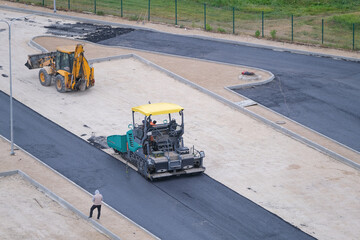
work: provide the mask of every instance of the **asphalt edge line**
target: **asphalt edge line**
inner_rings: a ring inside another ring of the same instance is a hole
[[[61,177],[69,182],[82,191],[86,193],[91,197],[94,196],[71,180],[67,178],[63,175],[36,157],[19,146],[14,143],[15,147],[20,150],[40,163]],[[109,205],[107,203],[103,202],[104,205],[115,212],[116,213],[123,217],[130,222],[144,231],[153,237],[153,238],[158,239],[160,240],[161,239],[149,231],[132,220]],[[10,140],[9,140],[0,134],[0,138],[1,138],[10,143],[11,143]]]
[[[337,60],[342,60],[356,62],[360,62],[360,58],[346,57],[344,56],[327,54],[295,49],[278,47],[279,46],[273,46],[258,44],[247,42],[233,40],[197,35],[184,35],[176,33],[169,33],[149,28],[132,25],[117,23],[94,19],[91,19],[66,15],[55,13],[51,13],[34,10],[24,9],[13,7],[0,5],[0,9],[12,10],[13,11],[29,13],[40,16],[59,18],[61,19],[66,18],[73,20],[86,22],[90,23],[94,23],[114,26],[121,27],[131,28],[139,30],[145,30],[154,32],[165,33],[170,35],[174,35],[183,37],[198,38],[196,39],[208,40],[233,44],[242,46],[246,46],[250,47],[267,49],[275,51],[289,52],[291,53],[304,55],[321,57],[330,58]],[[85,15],[87,13],[81,12]]]
[[[91,223],[95,228],[98,231],[104,234],[113,239],[117,240],[121,240],[118,236],[114,234],[109,230],[94,220],[90,219],[84,214],[76,208],[66,201],[51,191],[41,184],[36,181],[21,170],[16,170],[12,171],[4,172],[0,173],[0,176],[10,176],[18,174],[25,180],[37,188],[47,196],[54,200],[59,204],[77,215],[84,220]]]

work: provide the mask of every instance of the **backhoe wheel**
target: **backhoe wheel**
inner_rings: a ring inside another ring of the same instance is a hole
[[[39,80],[41,84],[41,85],[46,86],[50,86],[51,84],[51,77],[43,67],[41,70],[40,68],[39,75]]]
[[[66,92],[65,85],[65,81],[63,76],[61,75],[57,75],[55,79],[55,86],[57,90],[57,91],[62,93]]]

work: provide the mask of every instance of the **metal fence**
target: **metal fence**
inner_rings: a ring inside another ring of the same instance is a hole
[[[201,4],[188,0],[56,0],[56,8],[60,10],[69,10],[81,12],[90,12],[99,15],[112,15],[117,16],[131,20],[144,22],[148,21],[160,23],[173,24],[183,28],[201,28],[207,31],[217,32],[227,34],[247,35],[271,39],[278,41],[294,42],[302,44],[313,44],[322,46],[356,50],[360,49],[360,38],[356,34],[358,26],[354,23],[345,26],[334,23],[332,16],[325,16],[322,18],[318,16],[294,16],[292,15],[280,18],[272,14],[257,10],[249,12],[238,10],[234,8],[221,8],[213,7],[205,3]],[[31,3],[40,6],[54,8],[54,0],[17,0],[17,2]]]

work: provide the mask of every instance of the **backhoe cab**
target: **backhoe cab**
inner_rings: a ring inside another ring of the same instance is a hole
[[[56,89],[60,92],[84,90],[95,85],[94,74],[94,69],[89,66],[88,62],[84,56],[83,46],[80,43],[75,46],[64,46],[58,47],[56,52],[51,52],[39,54],[29,55],[27,63],[24,65],[31,69],[41,68],[39,72],[39,81],[44,86],[50,86],[54,80]]]
[[[198,151],[193,147],[190,149],[184,146],[183,136],[184,132],[184,117],[183,108],[177,104],[165,103],[155,103],[133,107],[132,110],[133,123],[129,125],[130,129],[125,135],[113,135],[108,137],[107,140],[109,147],[114,149],[116,153],[121,153],[131,164],[135,166],[142,175],[147,178],[152,180],[154,179],[176,175],[200,173],[204,172],[203,161],[205,155],[203,151]],[[136,122],[134,116],[138,113],[142,114],[143,118]]]

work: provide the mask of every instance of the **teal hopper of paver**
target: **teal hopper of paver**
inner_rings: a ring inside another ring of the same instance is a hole
[[[121,153],[127,152],[127,135],[114,135],[107,137],[107,142],[109,147],[114,149],[117,152],[123,152]]]
[[[107,142],[109,147],[114,149],[115,151],[116,152],[121,153],[125,153],[129,150],[134,152],[138,150],[137,149],[141,148],[141,145],[134,141],[133,135],[133,131],[131,130],[129,130],[126,135],[114,135],[107,137]]]
[[[118,153],[124,158],[137,168],[139,173],[151,180],[176,175],[201,173],[205,171],[205,167],[203,167],[203,159],[206,153],[197,150],[193,147],[190,149],[184,146],[183,133],[184,135],[184,117],[183,108],[177,104],[167,103],[155,103],[133,107],[132,110],[133,123],[129,125],[130,130],[127,131],[126,135],[113,135],[107,137],[108,146]],[[143,119],[140,124],[135,122],[135,113],[139,113],[143,115]],[[181,119],[179,124],[176,117]]]

